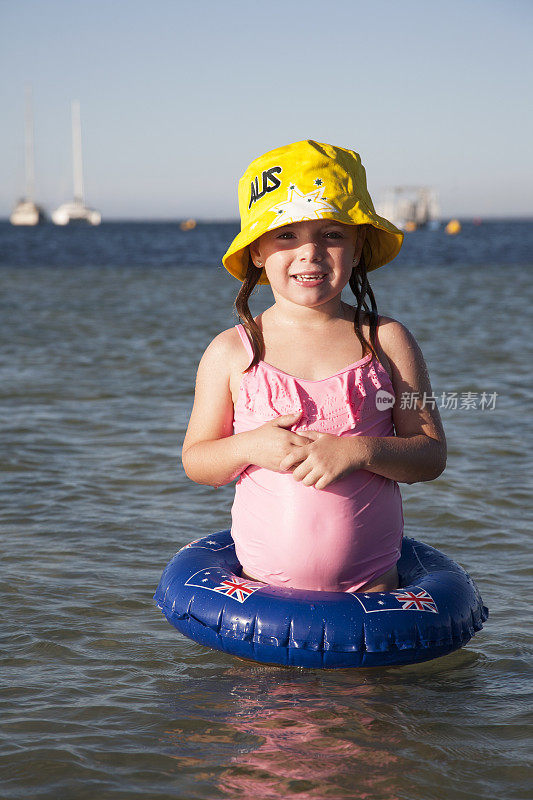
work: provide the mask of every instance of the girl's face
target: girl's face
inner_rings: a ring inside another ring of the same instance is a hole
[[[348,282],[353,268],[360,257],[366,231],[365,226],[352,226],[325,219],[305,221],[287,225],[267,232],[250,245],[250,252],[256,267],[260,263],[265,270],[276,300],[283,298],[296,304],[311,307],[319,306],[336,298]]]

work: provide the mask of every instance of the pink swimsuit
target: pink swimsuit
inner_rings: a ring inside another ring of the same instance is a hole
[[[250,464],[241,474],[236,486],[231,531],[244,572],[271,585],[314,590],[355,592],[393,567],[400,556],[403,522],[401,495],[397,482],[365,470],[357,470],[320,491],[294,480],[291,472],[278,473]],[[307,429],[343,436],[364,435],[382,437],[394,435],[391,407],[377,408],[375,393],[395,395],[388,373],[378,361],[369,355],[320,382],[298,379],[262,361],[242,377],[238,399],[234,411],[234,434],[251,430],[278,416],[302,410],[303,414],[292,430],[303,433]],[[236,326],[251,360],[253,351],[243,325]]]

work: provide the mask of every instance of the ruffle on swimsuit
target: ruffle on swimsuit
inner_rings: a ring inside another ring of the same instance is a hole
[[[250,416],[260,419],[264,422],[285,414],[302,412],[302,417],[292,429],[302,431],[307,429],[339,435],[353,431],[360,423],[367,410],[366,400],[371,393],[371,401],[375,399],[375,390],[386,388],[389,393],[393,393],[390,377],[379,363],[379,377],[375,364],[370,362],[370,355],[341,370],[323,381],[310,381],[296,378],[264,362],[260,362],[249,372],[243,375],[238,399],[235,408],[235,419]],[[325,381],[329,382],[327,392],[319,391],[321,400],[317,403],[317,391]],[[369,381],[374,391],[369,393]]]

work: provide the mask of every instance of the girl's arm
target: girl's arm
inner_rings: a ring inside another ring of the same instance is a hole
[[[206,349],[198,367],[194,403],[182,450],[182,462],[186,473],[190,479],[198,483],[217,487],[232,482],[250,463],[280,472],[280,461],[296,447],[311,440],[285,429],[296,422],[300,414],[285,415],[265,424],[254,430],[233,435],[233,422],[234,412],[230,384],[231,369],[235,359],[232,341],[237,334],[231,330],[219,334]]]
[[[384,437],[356,436],[338,438],[327,434],[319,434],[311,445],[302,448],[299,461],[296,454],[282,461],[282,468],[292,469],[295,479],[322,489],[342,477],[357,469],[365,469],[396,481],[408,483],[433,480],[441,474],[446,464],[446,441],[438,409],[427,402],[422,406],[422,400],[433,397],[429,376],[421,350],[411,333],[397,321],[382,317],[379,329],[379,343],[390,365],[392,381],[396,397],[392,412],[396,436]],[[415,407],[402,408],[401,398],[404,393],[418,397]]]
[[[433,480],[442,473],[446,465],[447,451],[446,439],[439,412],[434,401],[427,367],[422,352],[414,337],[405,326],[394,320],[382,317],[379,329],[379,342],[390,364],[392,381],[396,397],[392,411],[396,437],[363,437],[368,448],[366,459],[367,463],[366,469],[400,482],[410,483]],[[402,405],[401,400],[406,394],[410,401]]]
[[[227,338],[221,333],[209,345],[201,358],[197,372],[194,403],[182,449],[182,463],[187,476],[195,482],[215,486],[221,486],[231,481],[248,465],[238,437],[233,437],[233,406],[230,388],[230,355]]]

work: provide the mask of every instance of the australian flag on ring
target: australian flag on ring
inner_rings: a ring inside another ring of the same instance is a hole
[[[383,593],[379,592],[365,593],[354,593],[352,596],[360,602],[366,613],[374,613],[382,611],[413,611],[438,613],[437,603],[428,592],[420,587],[415,586],[408,589],[401,589],[391,592]]]
[[[185,585],[198,587],[219,593],[243,603],[255,592],[266,585],[255,581],[238,578],[235,574],[221,568],[209,567],[198,572],[193,575],[186,581]]]

